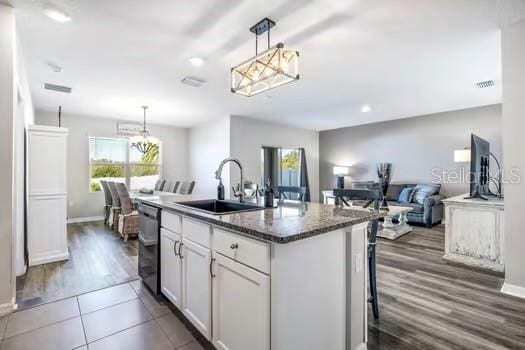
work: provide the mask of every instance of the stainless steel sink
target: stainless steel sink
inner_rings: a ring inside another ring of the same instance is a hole
[[[174,204],[186,207],[204,212],[209,214],[216,215],[223,215],[265,209],[264,207],[255,204],[236,202],[237,201],[220,200],[211,199],[207,200],[203,200],[180,202],[175,202]]]

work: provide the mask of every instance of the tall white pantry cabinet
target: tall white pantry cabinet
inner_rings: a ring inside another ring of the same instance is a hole
[[[29,262],[30,266],[68,259],[69,257],[67,242],[67,163],[66,156],[68,129],[50,126],[30,125],[28,129],[28,174],[28,187],[27,227]]]

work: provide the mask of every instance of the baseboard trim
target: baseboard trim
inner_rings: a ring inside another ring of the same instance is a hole
[[[9,302],[11,303],[0,304],[0,317],[2,317],[6,315],[11,313],[17,309],[17,305],[13,302]]]
[[[356,348],[356,350],[367,350],[367,343],[363,343],[359,344]]]
[[[68,218],[67,221],[68,224],[73,223],[79,223],[96,221],[100,221],[104,220],[104,216],[91,216],[93,217],[88,217],[72,218]]]
[[[502,285],[501,291],[502,293],[510,295],[521,298],[525,298],[525,287],[518,286],[509,284],[510,283],[504,282],[503,287]]]
[[[70,259],[69,258],[69,251],[65,251],[67,252],[36,258],[29,258],[29,266],[33,266],[38,265],[54,262],[66,260]]]

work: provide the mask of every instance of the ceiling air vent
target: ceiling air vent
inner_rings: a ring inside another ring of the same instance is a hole
[[[71,93],[72,89],[72,88],[64,86],[57,85],[46,83],[44,83],[43,87],[45,88],[43,89],[51,90],[59,92],[67,93]]]
[[[186,76],[180,81],[184,84],[189,85],[195,87],[199,87],[203,85],[206,81],[200,78],[190,76]]]
[[[495,86],[495,82],[492,80],[486,80],[488,81],[483,81],[476,83],[476,86],[481,89],[486,88],[493,87]]]

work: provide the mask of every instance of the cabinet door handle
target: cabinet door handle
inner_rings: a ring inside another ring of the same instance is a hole
[[[213,264],[216,259],[215,258],[211,258],[210,263],[209,270],[210,268],[210,274],[212,278],[214,278],[217,276],[213,274]]]
[[[184,258],[181,253],[182,246],[184,245],[181,241],[179,244],[178,254],[180,258],[181,259],[183,259]]]
[[[236,250],[234,249],[238,249],[239,246],[238,243],[235,243],[231,244],[230,248]]]
[[[173,249],[175,256],[178,256],[177,247],[177,243],[178,243],[180,242],[176,241],[175,240]]]

